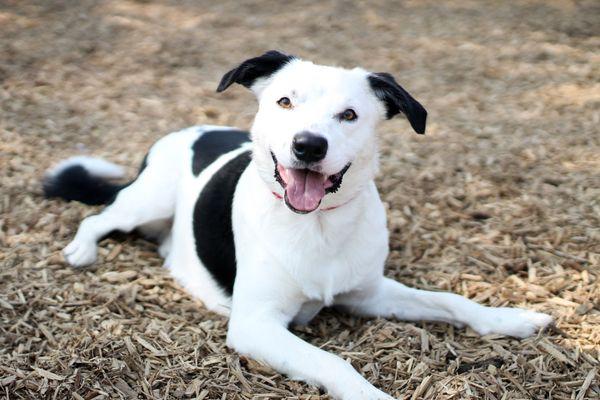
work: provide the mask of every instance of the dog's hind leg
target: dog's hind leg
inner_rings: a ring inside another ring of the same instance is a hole
[[[85,218],[80,225],[76,235],[72,242],[64,250],[64,255],[69,264],[76,267],[88,265],[94,262],[97,256],[97,242],[104,236],[112,231],[129,232],[138,227],[158,221],[170,220],[174,215],[176,185],[177,180],[169,171],[165,171],[166,166],[149,164],[141,173],[137,179],[118,193],[113,203],[106,208],[99,214]]]
[[[479,334],[483,335],[493,333],[522,338],[532,335],[552,321],[552,317],[546,314],[518,308],[498,307],[487,307],[456,294],[444,292],[437,292],[414,289],[388,278],[383,278],[367,290],[345,294],[336,298],[336,304],[360,315],[398,318],[396,319],[415,321],[422,320],[446,322],[458,326],[468,325]]]

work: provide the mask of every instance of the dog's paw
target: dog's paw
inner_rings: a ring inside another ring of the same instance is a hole
[[[350,390],[351,385],[345,388],[346,392],[338,396],[332,393],[334,398],[338,398],[344,400],[395,400],[393,397],[378,389],[372,385],[367,383],[358,388],[354,388]]]
[[[67,262],[74,267],[81,267],[89,265],[95,262],[97,257],[97,244],[93,241],[88,241],[75,238],[70,244],[65,247],[63,254]]]
[[[346,400],[395,400],[394,398],[383,392],[375,388],[374,388],[368,392],[362,391],[359,393],[354,393],[350,395],[341,397],[341,399]]]
[[[366,396],[361,398],[363,399],[378,400],[395,400],[393,397],[380,390],[376,388],[374,388],[374,390]]]
[[[470,326],[481,335],[491,334],[492,333],[505,335],[520,338],[525,338],[533,335],[553,321],[553,318],[549,315],[524,309],[503,307],[496,307],[492,308],[487,308],[484,315],[479,316],[478,321]]]
[[[172,245],[172,240],[171,235],[169,235],[163,240],[158,249],[159,254],[161,257],[166,259],[171,251]]]

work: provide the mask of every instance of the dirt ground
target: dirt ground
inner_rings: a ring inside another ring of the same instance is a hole
[[[378,184],[390,213],[391,253],[385,273],[417,288],[454,291],[489,305],[521,306],[550,313],[556,318],[556,327],[526,340],[477,335],[442,324],[359,319],[326,311],[307,327],[294,329],[305,340],[344,357],[375,385],[401,399],[600,399],[600,107],[600,3],[596,1],[369,1],[225,2],[211,1],[0,1],[0,398],[144,398],[255,399],[326,398],[318,388],[292,381],[251,360],[240,357],[225,347],[226,319],[206,311],[168,277],[152,243],[127,235],[103,241],[98,264],[76,272],[63,263],[60,251],[72,237],[81,219],[98,209],[42,198],[40,183],[44,170],[63,158],[81,153],[101,156],[135,170],[150,144],[167,132],[198,123],[229,124],[249,128],[256,106],[252,95],[239,86],[219,95],[214,91],[222,74],[241,60],[273,48],[323,63],[391,72],[430,111],[427,135],[415,136],[401,117],[381,125],[382,163]]]

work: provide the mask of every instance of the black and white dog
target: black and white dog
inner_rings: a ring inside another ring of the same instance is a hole
[[[103,212],[83,220],[73,241],[63,250],[67,261],[77,267],[92,264],[97,258],[97,241],[110,232],[139,229],[159,237],[161,254],[174,277],[211,310],[230,317],[227,344],[241,353],[263,361],[290,377],[319,385],[339,399],[392,399],[373,386],[342,359],[306,343],[287,330],[291,322],[306,324],[325,306],[339,306],[358,315],[447,322],[459,326],[467,325],[480,334],[496,333],[526,338],[551,322],[551,316],[523,309],[486,307],[455,294],[415,290],[382,275],[389,248],[385,212],[373,180],[378,168],[378,147],[375,129],[379,122],[402,113],[417,133],[424,133],[427,113],[424,108],[387,73],[371,73],[359,68],[347,69],[318,65],[272,50],[261,56],[247,60],[223,76],[217,91],[222,92],[235,82],[253,90],[260,104],[250,134],[230,127],[205,126],[193,127],[163,137],[151,148],[136,180],[120,186],[107,179],[122,176],[120,167],[99,159],[80,157],[66,160],[48,174],[44,183],[47,196],[56,196],[91,204],[109,204]]]

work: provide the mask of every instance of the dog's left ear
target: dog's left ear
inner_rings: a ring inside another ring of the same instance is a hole
[[[277,71],[290,61],[295,59],[296,57],[279,52],[280,51],[271,50],[258,57],[249,59],[243,62],[237,67],[226,73],[222,78],[216,92],[222,92],[234,83],[240,84],[250,89],[258,79],[268,77]]]
[[[386,118],[390,119],[397,114],[401,113],[405,115],[415,131],[420,134],[424,134],[426,125],[427,112],[424,107],[396,82],[393,76],[387,73],[371,73],[368,77],[369,83],[375,94],[384,104],[386,109]]]

